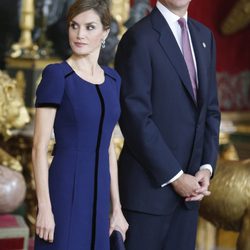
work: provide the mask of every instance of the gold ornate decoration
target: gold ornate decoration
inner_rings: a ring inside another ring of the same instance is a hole
[[[246,238],[246,234],[250,232],[249,226],[244,226],[240,222],[250,223],[248,212],[243,215],[242,210],[249,210],[250,201],[249,199],[250,195],[249,191],[250,187],[250,169],[249,167],[250,161],[241,161],[239,160],[249,158],[249,154],[242,154],[242,148],[237,147],[237,141],[233,143],[235,136],[240,136],[243,140],[249,138],[250,132],[250,112],[222,112],[222,118],[220,136],[220,147],[219,160],[217,164],[217,170],[209,188],[212,192],[211,196],[204,198],[201,203],[200,213],[206,220],[202,218],[199,219],[197,238],[197,249],[210,250],[216,248],[216,246],[225,247],[225,245],[220,245],[223,241],[226,246],[234,247],[239,236],[237,249],[244,250],[246,249],[250,250],[249,242]],[[232,224],[234,228],[231,227]]]
[[[24,0],[22,1],[21,16],[20,24],[21,32],[21,36],[19,42],[20,47],[23,48],[31,48],[33,45],[32,37],[32,33],[31,33],[34,27],[34,1],[32,0]]]
[[[4,150],[0,148],[0,165],[4,166],[16,171],[21,172],[22,172],[23,169],[19,161],[18,161],[13,157],[5,151]]]
[[[21,98],[24,99],[25,87],[25,76],[23,71],[22,70],[18,70],[16,74],[16,81],[17,81],[20,94]]]
[[[250,250],[250,175],[250,159],[243,161],[219,161],[218,164],[215,176],[211,182],[210,188],[212,195],[203,199],[200,212],[203,217],[214,224],[216,227],[239,232],[239,236],[237,244],[237,250]]]
[[[112,15],[118,23],[119,25],[121,35],[122,34],[124,33],[125,29],[126,29],[124,25],[123,25],[128,18],[129,17],[130,1],[128,0],[112,0],[111,9],[111,10]]]
[[[4,72],[0,71],[0,140],[0,164],[14,170],[21,172],[24,176],[27,184],[27,188],[26,201],[30,199],[30,191],[29,182],[31,178],[29,179],[31,171],[29,168],[31,150],[32,138],[27,142],[22,138],[18,135],[23,127],[30,121],[30,117],[24,103],[23,97],[24,93],[24,84],[25,86],[24,76],[22,71],[18,71],[17,74],[16,79],[11,78]],[[29,206],[28,209],[28,215],[29,213]]]
[[[201,217],[199,217],[198,222],[197,232],[196,243],[196,249],[199,250],[211,250],[216,248],[216,231],[217,231],[214,225]]]
[[[0,71],[0,136],[0,165],[1,165],[24,174],[26,170],[26,165],[21,160],[24,156],[24,151],[21,144],[17,143],[14,144],[15,148],[17,145],[20,149],[19,155],[15,155],[13,147],[7,150],[13,137],[18,133],[19,129],[23,128],[30,120],[30,117],[26,108],[24,104],[23,98],[24,86],[24,77],[22,72],[18,72],[17,79],[13,79],[8,76],[5,72]]]
[[[228,35],[232,34],[238,31],[243,29],[249,25],[250,21],[250,0],[238,0],[231,11],[222,24],[221,29],[223,34]]]
[[[237,151],[235,147],[231,141],[230,140],[230,133],[220,132],[219,138],[220,150],[220,159],[226,160],[235,161],[239,160],[239,156]]]
[[[28,58],[34,58],[39,57],[37,52],[38,50],[38,46],[33,43],[32,38],[32,31],[34,27],[34,18],[35,14],[34,9],[34,0],[22,0],[21,11],[20,25],[21,33],[20,38],[18,43],[13,44],[11,49],[10,56],[10,57],[15,58],[21,57]]]
[[[13,129],[21,128],[30,121],[30,118],[27,110],[24,105],[23,98],[23,82],[18,83],[15,79],[11,79],[5,72],[0,71],[0,132],[4,137],[6,139],[13,134]]]

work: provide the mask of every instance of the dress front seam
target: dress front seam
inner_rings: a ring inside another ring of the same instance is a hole
[[[105,106],[104,99],[100,90],[99,85],[95,85],[99,99],[100,99],[101,109],[101,115],[99,124],[97,141],[96,148],[95,168],[94,181],[94,197],[93,204],[92,223],[92,231],[91,246],[91,250],[93,250],[95,249],[96,229],[97,203],[98,183],[98,178],[99,158],[99,154],[101,142],[101,139],[103,127],[105,112]]]

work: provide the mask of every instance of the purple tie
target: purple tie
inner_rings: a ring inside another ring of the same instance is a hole
[[[195,100],[197,101],[197,89],[196,78],[196,74],[193,57],[192,54],[190,42],[188,34],[187,26],[186,21],[184,18],[180,18],[178,21],[179,24],[181,28],[181,38],[182,52],[187,66],[190,78],[192,85],[193,92]]]

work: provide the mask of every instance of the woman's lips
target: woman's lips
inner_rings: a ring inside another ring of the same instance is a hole
[[[84,43],[75,42],[75,44],[74,42],[75,46],[80,47],[86,46],[88,44]]]

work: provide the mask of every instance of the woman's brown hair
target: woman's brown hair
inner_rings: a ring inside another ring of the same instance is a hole
[[[76,0],[71,6],[69,9],[67,16],[67,21],[68,25],[69,25],[73,18],[79,14],[86,11],[93,9],[98,15],[105,30],[110,28],[111,18],[109,7],[109,0]]]

